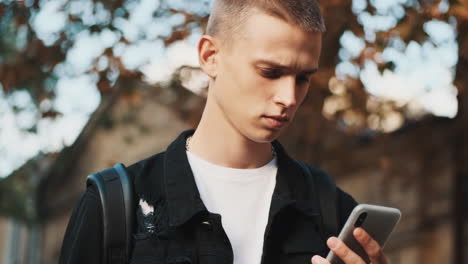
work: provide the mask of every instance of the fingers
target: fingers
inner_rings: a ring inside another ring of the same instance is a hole
[[[329,264],[331,263],[327,260],[321,257],[321,256],[316,255],[311,259],[311,263],[314,264]]]
[[[386,264],[387,260],[380,245],[362,228],[356,228],[353,232],[353,234],[357,240],[362,246],[367,254],[371,262],[377,264]],[[334,237],[332,237],[327,240],[328,247],[345,263],[361,264],[365,263],[362,258],[350,249],[340,240]],[[310,260],[314,264],[330,264],[330,262],[323,258],[319,256],[315,256]]]
[[[363,264],[365,263],[359,255],[358,255],[350,249],[340,240],[335,237],[330,237],[327,241],[328,246],[343,262],[348,263],[359,264]],[[316,262],[317,264],[328,263],[330,263],[328,261],[326,262]],[[317,260],[321,260],[317,258]]]
[[[355,230],[354,228],[353,234],[358,242],[361,244],[367,254],[369,258],[372,263],[380,263],[384,264],[387,263],[383,253],[383,251],[381,247],[364,229],[360,228],[356,228]]]

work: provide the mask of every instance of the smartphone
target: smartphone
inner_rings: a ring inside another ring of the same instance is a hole
[[[371,263],[365,251],[359,242],[354,238],[353,231],[356,227],[361,227],[383,248],[388,239],[401,218],[401,213],[399,209],[395,208],[374,205],[366,204],[360,204],[354,208],[338,237],[340,239],[353,251],[361,257],[366,263]],[[326,259],[333,264],[344,264],[344,262],[336,255],[331,250]]]

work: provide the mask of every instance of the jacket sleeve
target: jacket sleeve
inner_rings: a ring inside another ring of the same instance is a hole
[[[339,188],[337,186],[337,192],[338,216],[339,232],[342,229],[355,206],[359,205],[358,204],[353,197]]]
[[[59,260],[59,264],[76,264],[80,263],[93,264],[101,264],[102,232],[102,207],[100,201],[99,195],[95,187],[92,186],[87,188],[74,208],[65,233]]]

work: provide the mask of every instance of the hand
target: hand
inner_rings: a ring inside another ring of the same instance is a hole
[[[387,264],[388,261],[384,254],[382,249],[378,243],[362,228],[354,228],[353,234],[357,241],[360,243],[367,254],[372,264]],[[328,246],[344,263],[349,264],[363,264],[365,263],[359,255],[352,251],[339,239],[335,237],[330,237],[327,241]],[[312,264],[330,264],[329,261],[317,255],[311,259]]]

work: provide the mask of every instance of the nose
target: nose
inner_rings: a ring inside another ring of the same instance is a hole
[[[297,95],[296,90],[296,79],[293,77],[287,76],[289,77],[283,77],[281,81],[278,83],[274,101],[277,104],[283,105],[283,107],[288,108],[294,107],[295,106],[297,102],[296,95]]]

